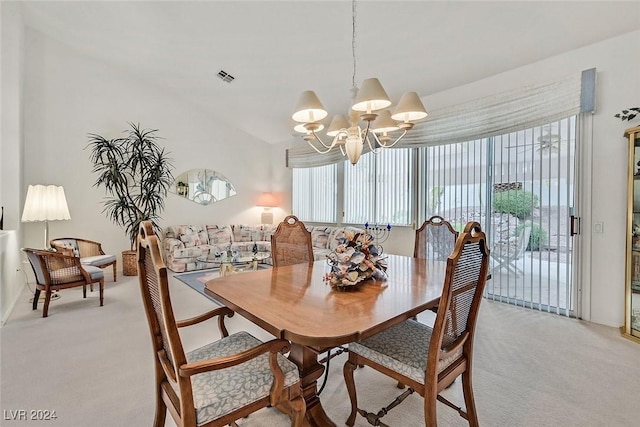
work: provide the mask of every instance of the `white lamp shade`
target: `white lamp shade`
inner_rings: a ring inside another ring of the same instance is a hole
[[[417,93],[415,92],[405,92],[402,96],[391,117],[394,120],[404,122],[413,122],[424,118],[428,115],[424,106]]]
[[[22,216],[22,222],[46,221],[61,220],[71,220],[63,187],[51,185],[29,185]]]
[[[293,120],[302,123],[316,122],[325,118],[328,114],[321,102],[313,91],[304,91],[301,95],[295,109],[295,111],[292,116]]]
[[[396,122],[391,118],[391,113],[387,110],[383,110],[378,113],[378,117],[376,119],[372,124],[372,131],[376,133],[382,133],[391,132],[395,131],[399,129]]]
[[[391,105],[391,102],[386,92],[377,78],[369,78],[364,81],[357,93],[354,105],[352,107],[353,110],[363,112],[371,112],[385,108]]]
[[[349,126],[347,119],[344,115],[334,115],[326,134],[331,137],[335,137],[341,129],[347,129]]]
[[[348,134],[344,148],[347,156],[352,165],[355,165],[358,161],[360,157],[363,150],[363,141],[361,137],[361,129],[355,126],[348,129]]]

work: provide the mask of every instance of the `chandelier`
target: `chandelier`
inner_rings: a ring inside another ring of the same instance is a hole
[[[313,91],[305,91],[301,95],[292,117],[298,123],[293,129],[303,134],[302,138],[318,153],[323,154],[330,152],[333,148],[338,147],[343,155],[354,165],[358,162],[366,141],[371,151],[377,154],[384,148],[391,148],[414,126],[414,122],[428,116],[425,108],[416,92],[405,92],[392,112],[388,110],[392,103],[378,78],[366,78],[359,89],[355,84],[356,68],[355,42],[356,38],[356,1],[352,0],[352,48],[353,68],[351,96],[352,104],[349,113],[349,120],[343,115],[339,114],[334,116],[325,135],[332,139],[324,142],[318,133],[325,128],[321,122],[328,114],[321,102]],[[360,121],[365,122],[364,128],[359,125]]]

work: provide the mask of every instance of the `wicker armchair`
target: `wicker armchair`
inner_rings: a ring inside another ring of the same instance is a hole
[[[474,427],[478,426],[472,383],[473,344],[477,317],[487,276],[489,256],[485,235],[477,222],[469,222],[458,238],[453,252],[447,261],[447,270],[440,305],[433,328],[410,319],[360,342],[349,344],[349,360],[344,364],[344,375],[352,409],[345,424],[352,426],[358,413],[366,418],[373,425],[383,425],[379,419],[415,390],[424,398],[424,416],[425,426],[437,427],[436,401],[440,401],[453,408]],[[359,364],[364,364],[410,387],[389,405],[376,413],[359,409],[354,378],[354,370]],[[439,394],[458,377],[462,375],[462,386],[466,410],[457,406]]]
[[[84,265],[91,265],[103,269],[109,266],[113,267],[113,280],[117,282],[117,263],[115,255],[106,254],[101,247],[101,243],[94,241],[78,238],[58,238],[50,241],[51,247],[64,254],[75,256],[80,258],[80,262]]]
[[[138,241],[138,273],[141,292],[151,335],[155,369],[155,389],[156,409],[154,427],[164,427],[167,409],[179,427],[210,427],[231,424],[263,407],[278,406],[291,417],[291,425],[297,427],[302,426],[305,409],[297,366],[280,354],[289,350],[289,344],[287,340],[275,339],[264,343],[244,331],[229,335],[224,323],[224,316],[232,317],[234,312],[225,307],[220,307],[191,319],[176,321],[172,307],[166,269],[160,253],[158,240],[149,221],[141,223]],[[178,328],[189,326],[217,316],[221,338],[188,353],[184,352]]]
[[[49,251],[27,248],[23,249],[27,256],[34,272],[36,279],[36,289],[34,295],[32,310],[36,310],[41,291],[45,291],[45,298],[42,317],[48,317],[48,311],[51,298],[52,292],[63,289],[82,286],[83,288],[83,297],[86,298],[86,284],[99,283],[100,294],[99,292],[100,306],[103,306],[104,286],[104,273],[100,268],[81,264],[79,258],[61,253]]]
[[[311,239],[311,234],[306,228],[304,224],[296,216],[290,215],[285,218],[277,227],[271,238],[271,246],[273,265],[274,267],[283,266],[307,262],[314,263],[314,257]]]

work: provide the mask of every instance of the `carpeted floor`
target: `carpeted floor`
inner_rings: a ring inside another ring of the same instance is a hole
[[[60,299],[51,305],[49,318],[41,318],[41,311],[31,311],[27,289],[7,322],[0,332],[0,426],[44,425],[43,421],[8,421],[4,416],[15,410],[56,410],[57,419],[45,424],[69,427],[143,427],[152,425],[154,409],[152,355],[149,336],[136,277],[121,277],[117,283],[107,282],[104,307],[98,307],[97,291],[84,300],[80,289],[62,290]],[[480,424],[485,427],[519,426],[636,427],[640,416],[640,345],[621,338],[617,329],[483,300],[481,308],[476,343],[474,382]],[[365,367],[356,371],[356,381],[363,408],[376,411],[391,401],[398,392],[393,381]],[[332,361],[328,383],[320,399],[329,416],[340,426],[350,410],[341,370],[344,359],[342,355]],[[186,318],[210,309],[212,303],[172,276],[172,296],[177,318]],[[383,419],[390,426],[422,426],[422,401],[415,394]],[[185,349],[192,349],[217,337],[215,323],[206,323],[181,330]],[[274,409],[264,409],[238,423],[247,427],[289,426],[288,419]],[[468,425],[454,410],[438,404],[439,426],[454,427]],[[230,331],[248,330],[261,339],[270,339],[269,335],[238,315],[228,322]],[[460,384],[458,380],[445,394],[461,402]],[[355,426],[369,425],[360,417]],[[166,426],[175,426],[169,418]],[[430,321],[426,314],[421,320]]]

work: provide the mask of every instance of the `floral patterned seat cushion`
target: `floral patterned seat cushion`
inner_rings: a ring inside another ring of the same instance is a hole
[[[230,368],[198,374],[192,377],[192,383],[194,402],[196,408],[197,424],[200,425],[221,417],[239,408],[249,404],[269,395],[273,379],[273,375],[269,369],[268,354],[264,354],[256,358],[242,364]],[[187,353],[187,361],[190,363],[238,353],[260,345],[261,341],[246,332],[239,332]],[[285,376],[284,386],[287,387],[299,381],[299,375],[296,365],[278,353],[278,362]]]
[[[221,245],[228,244],[232,242],[232,230],[230,226],[226,225],[222,226],[212,225],[207,225],[206,228],[208,239],[210,245]]]
[[[387,329],[372,337],[349,345],[349,351],[356,353],[370,360],[419,382],[424,384],[427,355],[433,330],[428,326],[412,320],[408,320],[404,322]],[[461,356],[461,350],[439,362],[438,373],[444,370]]]
[[[233,225],[233,242],[243,242],[264,241],[264,236],[263,229],[262,225]]]

